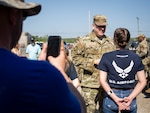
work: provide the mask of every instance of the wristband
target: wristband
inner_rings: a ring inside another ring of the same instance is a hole
[[[109,95],[113,93],[113,91],[111,90],[108,92],[106,93]]]

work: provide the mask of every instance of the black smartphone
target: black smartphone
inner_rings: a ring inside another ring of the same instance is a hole
[[[60,53],[61,40],[61,36],[50,36],[48,38],[48,42],[47,53],[46,60],[48,57],[49,56],[57,57]]]

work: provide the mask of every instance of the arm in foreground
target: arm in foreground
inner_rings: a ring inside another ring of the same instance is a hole
[[[123,103],[127,106],[131,106],[130,105],[133,99],[137,97],[139,94],[140,92],[141,94],[141,92],[146,85],[146,78],[144,70],[140,71],[138,71],[136,75],[137,75],[138,81],[138,82],[131,94],[127,97],[124,98],[125,103]]]
[[[102,86],[106,92],[112,91],[111,90],[111,89],[108,83],[107,82],[107,72],[100,70],[99,74],[100,76],[100,85],[102,85]],[[119,108],[119,110],[123,110],[126,109],[122,107],[122,105],[123,99],[118,97],[115,93],[113,93],[109,95],[114,101],[118,106]]]

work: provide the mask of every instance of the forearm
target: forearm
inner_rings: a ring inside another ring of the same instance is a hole
[[[130,93],[129,98],[133,100],[133,99],[137,97],[140,92],[141,94],[141,92],[145,86],[146,85],[146,81],[144,82],[138,82],[131,94]]]
[[[73,60],[74,65],[84,69],[88,71],[93,72],[94,64],[94,63],[93,59],[85,58],[83,58],[83,57],[79,55],[79,56],[72,57],[72,62]]]
[[[107,82],[103,81],[100,82],[106,93],[110,92],[111,91],[112,91],[111,87],[109,86]],[[109,95],[114,101],[114,103],[115,101],[117,105],[119,105],[119,101],[118,103],[119,99],[115,93],[113,92]]]
[[[85,51],[86,51],[85,47],[83,43],[78,42],[77,44],[74,44],[76,45],[72,48],[71,52],[72,60],[75,66],[77,66],[86,70],[92,72],[94,66],[93,65],[94,63],[91,57],[90,59],[87,54],[86,56],[85,53],[86,55]]]
[[[142,71],[138,71],[136,75],[138,80],[138,82],[135,87],[133,91],[132,92],[128,97],[133,100],[137,95],[138,97],[138,95],[143,89],[146,85],[146,76],[144,70],[140,70]]]
[[[107,72],[100,70],[100,84],[111,98],[112,98],[117,105],[120,106],[123,100],[124,99],[119,98],[112,90],[108,83],[107,82]],[[108,92],[109,92],[109,93],[108,94]]]

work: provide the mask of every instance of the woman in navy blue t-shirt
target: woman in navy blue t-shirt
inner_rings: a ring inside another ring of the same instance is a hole
[[[100,83],[106,92],[105,97],[103,101],[103,112],[106,113],[118,113],[118,111],[121,111],[121,113],[136,113],[137,111],[136,98],[138,94],[142,91],[146,84],[146,79],[144,71],[144,67],[142,63],[141,58],[133,52],[125,49],[130,39],[130,32],[125,28],[119,28],[115,30],[114,35],[114,43],[116,47],[117,50],[107,53],[104,54],[98,66],[100,70]],[[138,80],[138,82],[137,83],[136,76]]]

